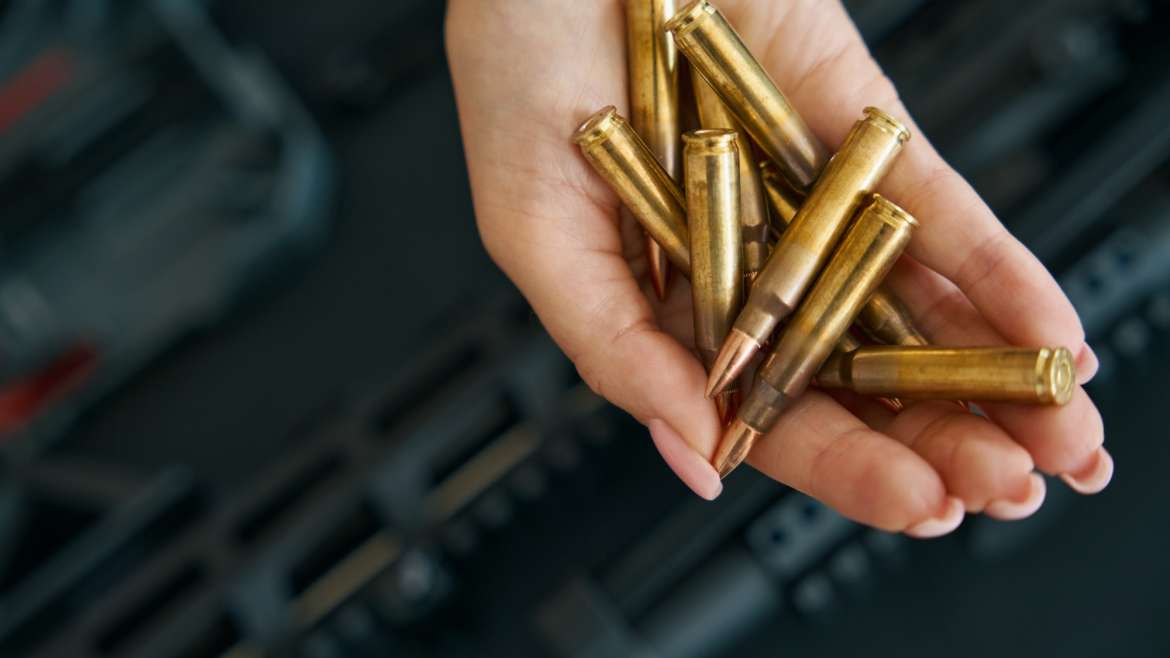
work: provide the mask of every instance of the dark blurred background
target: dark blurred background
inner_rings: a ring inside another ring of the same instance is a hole
[[[1158,482],[1170,463],[1165,414],[1170,328],[1170,9],[1162,0],[856,0],[845,2],[925,131],[1019,235],[1054,269],[1080,312],[1103,369],[1090,390],[1102,409],[1119,476],[1104,494],[1082,499],[1052,480],[1046,506],[1034,519],[1010,524],[972,518],[946,539],[919,543],[853,525],[816,503],[741,468],[713,505],[689,495],[660,462],[643,429],[586,390],[477,242],[442,39],[443,3],[432,0],[249,1],[0,0],[0,657],[149,658],[399,656],[547,656],[551,658],[750,656],[1170,656],[1170,531]]]

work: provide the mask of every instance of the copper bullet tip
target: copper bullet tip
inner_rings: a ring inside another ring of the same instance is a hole
[[[755,443],[763,434],[737,418],[731,424],[724,433],[713,459],[712,464],[718,472],[721,478],[725,478],[729,474],[745,460]]]
[[[711,368],[707,384],[706,396],[710,399],[727,389],[739,376],[750,362],[753,356],[761,349],[761,345],[748,335],[736,329],[732,329],[728,334]]]
[[[721,426],[726,427],[734,421],[740,404],[740,395],[738,390],[725,391],[715,396],[714,399]]]
[[[669,282],[670,264],[665,251],[652,237],[646,234],[646,251],[648,262],[648,271],[651,284],[659,300],[665,302],[667,295]]]

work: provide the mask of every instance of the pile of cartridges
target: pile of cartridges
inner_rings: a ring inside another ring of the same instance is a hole
[[[578,128],[573,139],[596,171],[606,180],[647,233],[652,280],[660,296],[665,294],[668,266],[691,279],[696,348],[709,374],[707,395],[714,398],[726,430],[712,464],[724,476],[744,460],[754,443],[811,383],[875,396],[897,411],[901,398],[913,398],[1065,404],[1073,394],[1074,372],[1071,354],[1064,348],[943,348],[930,346],[913,325],[908,312],[882,282],[918,224],[909,213],[874,192],[911,135],[899,121],[879,109],[867,107],[833,157],[793,109],[720,12],[706,0],[697,0],[675,13],[673,0],[629,0],[627,13],[632,126],[611,107],[601,109]],[[685,132],[679,172],[680,108],[676,47],[685,55],[692,69],[694,103],[702,129]],[[763,349],[769,350],[741,401],[738,382]]]

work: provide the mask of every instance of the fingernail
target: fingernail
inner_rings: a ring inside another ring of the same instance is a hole
[[[699,496],[707,500],[713,500],[722,492],[722,484],[717,472],[707,461],[687,444],[684,439],[665,422],[658,419],[651,419],[647,424],[654,444],[669,467],[683,483]]]
[[[984,512],[988,515],[999,520],[1010,521],[1019,520],[1032,515],[1040,508],[1046,497],[1046,484],[1042,476],[1033,472],[1030,476],[1030,488],[1026,497],[1022,501],[1000,500],[993,501],[985,507]]]
[[[1089,464],[1077,473],[1065,473],[1060,475],[1061,479],[1071,488],[1075,491],[1082,494],[1094,494],[1099,492],[1107,486],[1113,475],[1114,465],[1111,455],[1101,446]]]
[[[1093,350],[1088,343],[1085,343],[1076,358],[1076,370],[1077,376],[1076,380],[1079,385],[1083,385],[1091,381],[1098,371],[1100,363],[1098,358]]]
[[[961,523],[965,515],[964,504],[960,499],[953,497],[948,497],[946,507],[942,514],[909,527],[903,532],[912,537],[922,539],[935,538],[949,533],[956,529]]]

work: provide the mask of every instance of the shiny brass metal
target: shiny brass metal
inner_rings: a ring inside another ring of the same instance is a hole
[[[765,264],[770,251],[769,234],[769,215],[758,168],[755,164],[749,136],[704,79],[692,70],[693,86],[699,117],[703,127],[707,129],[722,129],[734,131],[738,148],[740,202],[739,221],[743,238],[743,267],[747,290]]]
[[[887,287],[881,286],[874,293],[870,300],[862,309],[858,316],[858,322],[870,336],[879,342],[892,345],[913,346],[923,346],[929,343],[915,326],[907,308]]]
[[[856,123],[838,152],[825,168],[797,213],[776,244],[766,266],[757,279],[708,379],[708,395],[712,396],[737,377],[782,319],[791,313],[825,262],[849,221],[865,197],[871,193],[894,162],[910,134],[903,125],[882,111],[872,107],[865,109],[865,117]]]
[[[849,331],[846,331],[836,345],[835,350],[826,363],[826,366],[822,366],[822,370],[834,359],[837,354],[846,354],[855,351],[863,346],[862,342]],[[898,413],[904,409],[904,404],[900,399],[888,397],[879,397],[875,399],[890,412]]]
[[[916,327],[906,306],[887,286],[881,285],[858,315],[858,322],[869,336],[881,343],[899,345],[925,345],[929,343]],[[780,220],[780,231],[790,222],[803,202],[803,195],[791,189],[779,174],[774,164],[769,161],[760,162],[761,177],[773,209],[772,217]]]
[[[845,388],[867,395],[897,396],[906,398],[1011,402],[1062,406],[1071,399],[1075,386],[1075,368],[1072,354],[1065,348],[1025,348],[1003,347],[950,348],[922,346],[869,346],[847,354],[836,353],[826,362],[816,378],[817,384],[824,387]]]
[[[859,215],[815,285],[780,335],[774,348],[759,370],[754,387],[741,406],[735,422],[724,435],[713,459],[713,465],[722,474],[728,473],[750,453],[751,443],[772,428],[781,414],[807,387],[820,367],[846,332],[857,314],[903,251],[917,222],[908,213],[882,197],[875,194]]]
[[[740,222],[740,161],[735,130],[699,130],[684,134],[685,182],[692,269],[691,275],[695,345],[704,366],[710,367],[741,306],[743,297],[743,249]],[[715,399],[721,420],[733,413],[737,392],[730,386]]]
[[[676,0],[627,0],[626,5],[627,49],[630,107],[630,122],[669,175],[676,180],[680,180],[678,69],[678,57],[673,38],[664,28],[665,21],[675,13]],[[652,283],[660,299],[665,299],[669,278],[669,262],[664,249],[647,233],[646,245]]]
[[[769,216],[773,218],[772,226],[778,234],[782,234],[794,217],[804,199],[804,195],[793,190],[787,182],[782,179],[774,164],[769,161],[763,161],[759,166],[764,186],[771,201],[773,213]],[[850,351],[861,347],[862,343],[850,333],[846,331],[837,346],[837,350]]]
[[[607,106],[588,118],[575,132],[572,139],[579,147],[586,159],[615,192],[643,227],[665,251],[672,264],[686,275],[690,275],[690,255],[685,206],[680,188],[628,122],[618,114],[614,106]]]
[[[673,33],[677,45],[695,69],[707,80],[763,151],[782,168],[784,173],[794,185],[802,189],[808,188],[829,159],[828,150],[813,135],[802,118],[793,108],[721,13],[706,0],[698,0],[687,5],[666,23],[666,29]]]
[[[759,165],[761,181],[772,210],[770,216],[773,220],[773,225],[778,233],[782,232],[785,227],[793,220],[804,201],[804,194],[793,189],[790,183],[783,177],[774,163],[769,160],[763,160]]]

